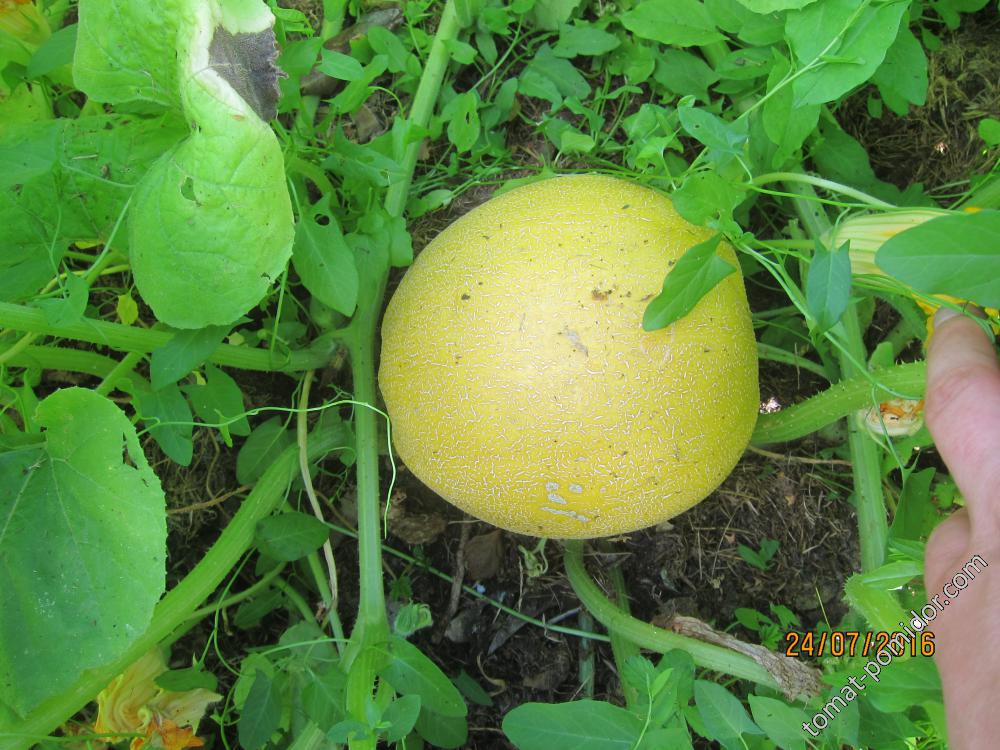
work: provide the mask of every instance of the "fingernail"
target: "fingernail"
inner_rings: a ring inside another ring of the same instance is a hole
[[[972,303],[966,302],[959,309],[943,306],[938,309],[934,315],[933,321],[935,328],[941,325],[955,317],[965,314],[981,319],[986,319],[987,315],[983,309]]]
[[[936,329],[943,325],[946,322],[954,318],[962,315],[961,311],[954,309],[950,307],[942,306],[935,313],[933,319],[934,328]]]

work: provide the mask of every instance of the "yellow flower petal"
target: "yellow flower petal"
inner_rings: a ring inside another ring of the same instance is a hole
[[[100,733],[141,734],[130,743],[131,750],[141,750],[148,745],[153,748],[169,750],[183,750],[188,747],[200,747],[203,743],[195,734],[198,724],[206,712],[208,705],[222,699],[222,695],[203,689],[178,692],[163,690],[155,684],[156,678],[168,669],[164,654],[158,649],[154,649],[135,662],[122,674],[117,677],[98,696],[98,715],[93,731]]]
[[[93,729],[98,733],[132,733],[139,730],[143,722],[140,711],[161,692],[154,681],[157,676],[167,670],[165,658],[160,649],[153,649],[131,665],[120,675],[115,678],[97,697],[98,716]]]

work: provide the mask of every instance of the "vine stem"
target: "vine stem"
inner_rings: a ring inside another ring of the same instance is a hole
[[[900,365],[845,379],[801,403],[773,413],[760,415],[751,438],[751,444],[758,446],[795,440],[816,431],[837,420],[888,398],[902,396],[920,398],[926,384],[926,364],[922,361]]]
[[[320,522],[325,523],[323,512],[311,479],[308,452],[308,411],[311,386],[314,376],[314,370],[308,370],[302,380],[298,411],[296,417],[296,438],[299,449],[299,467],[304,489],[311,509],[314,515]],[[322,546],[323,553],[327,568],[328,584],[325,590],[321,590],[325,606],[335,617],[339,598],[337,569],[329,534]]]
[[[290,446],[271,464],[216,541],[192,571],[156,605],[149,628],[117,659],[98,668],[85,671],[71,688],[43,703],[22,720],[13,724],[0,735],[0,750],[24,750],[46,737],[81,709],[117,675],[159,643],[175,634],[181,626],[189,627],[197,621],[191,617],[198,606],[208,598],[252,544],[257,523],[272,513],[283,500],[288,486],[298,468],[298,446]],[[341,439],[337,431],[322,428],[311,436],[309,447],[310,458],[317,460],[336,447]]]
[[[884,561],[888,537],[888,526],[885,500],[882,487],[881,466],[876,444],[869,436],[858,415],[852,413],[847,416],[848,438],[855,492],[862,570],[869,571],[881,566]],[[842,378],[849,378],[856,374],[871,378],[865,366],[867,357],[857,313],[856,304],[852,303],[844,313],[838,326],[841,334],[841,345],[836,348]],[[817,206],[817,197],[810,184],[800,181],[785,181],[786,189],[797,197],[792,200],[807,233],[814,239],[820,238],[830,230],[831,224],[824,210]]]
[[[797,172],[776,172],[760,175],[753,179],[750,184],[755,186],[759,186],[775,182],[794,182],[806,184],[856,199],[875,208],[887,210],[898,209],[893,205],[861,191],[821,177]]]
[[[608,600],[588,574],[584,565],[582,541],[574,540],[566,542],[563,560],[568,579],[578,597],[591,614],[612,633],[617,633],[641,647],[648,648],[661,652],[673,649],[680,649],[689,653],[699,666],[777,689],[779,684],[766,669],[748,656],[728,649],[665,630],[635,618]]]
[[[56,336],[99,345],[126,352],[148,353],[166,344],[175,334],[169,331],[146,329],[87,318],[73,323],[54,325],[47,320],[44,311],[10,303],[0,302],[0,328],[9,328],[34,334]],[[221,344],[207,360],[215,364],[249,370],[294,372],[323,367],[328,363],[337,344],[336,336],[330,332],[316,341],[309,349],[289,352],[285,356],[275,355],[263,349]]]

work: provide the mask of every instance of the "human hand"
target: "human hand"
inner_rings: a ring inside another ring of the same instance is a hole
[[[996,708],[996,691],[1000,686],[1000,651],[995,647],[1000,637],[1000,366],[992,339],[988,339],[977,323],[944,307],[935,315],[935,330],[928,352],[927,390],[925,416],[939,451],[964,497],[967,505],[937,526],[926,547],[925,580],[928,598],[936,596],[946,605],[930,626],[935,635],[935,658],[942,680],[951,750],[976,750],[995,746],[1000,732],[1000,712]],[[963,570],[977,554],[988,566],[979,572],[978,565],[970,568],[975,577],[960,590],[952,580],[958,572],[969,578]]]

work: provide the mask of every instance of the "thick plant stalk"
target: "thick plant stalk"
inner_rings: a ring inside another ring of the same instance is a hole
[[[795,440],[812,433],[841,418],[853,415],[856,411],[899,394],[919,398],[924,391],[926,379],[926,366],[923,360],[852,377],[834,384],[826,390],[801,403],[773,413],[760,415],[751,439],[751,444],[758,446]]]
[[[298,446],[290,446],[269,467],[223,532],[194,569],[162,599],[155,609],[149,629],[121,656],[107,665],[85,672],[71,689],[47,701],[30,713],[24,720],[5,728],[0,734],[0,750],[24,750],[49,735],[88,703],[116,676],[183,625],[190,627],[196,622],[190,616],[216,589],[240,558],[252,545],[257,522],[272,513],[284,498],[287,487],[298,469]],[[340,438],[333,430],[314,432],[310,437],[309,448],[310,456],[314,461],[336,447]]]
[[[880,463],[876,445],[866,432],[855,413],[847,417],[848,437],[857,506],[858,524],[862,569],[868,571],[879,567],[884,561],[888,535],[885,501],[882,488]],[[842,348],[838,348],[838,357],[842,378],[849,378],[858,374],[859,366],[864,368],[867,358],[856,308],[852,303],[841,318]],[[820,206],[812,186],[803,181],[789,179],[785,184],[787,190],[798,197],[793,202],[806,230],[815,240],[821,237],[831,229],[828,217]]]
[[[381,554],[380,501],[378,462],[379,444],[378,417],[374,409],[376,402],[375,346],[387,278],[386,265],[378,257],[360,260],[361,280],[370,292],[355,314],[345,338],[351,361],[355,400],[359,405],[355,417],[360,596],[358,615],[344,659],[344,667],[349,671],[354,661],[366,653],[368,647],[385,640],[389,632],[385,609]],[[410,112],[409,121],[413,125],[424,129],[429,124],[450,58],[449,45],[459,31],[453,0],[448,0],[444,8]],[[388,188],[384,205],[390,216],[402,216],[421,144],[412,142],[397,158],[403,166],[403,176]],[[361,661],[361,673],[351,672],[352,687],[347,692],[347,708],[352,717],[366,721],[365,707],[370,698],[376,675],[374,662]],[[375,747],[375,738],[351,740],[350,747],[355,750]]]

